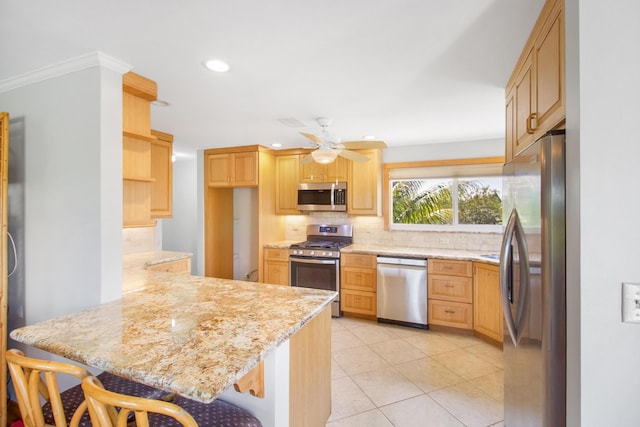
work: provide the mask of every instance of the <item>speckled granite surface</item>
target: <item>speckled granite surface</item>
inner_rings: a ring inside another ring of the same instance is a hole
[[[341,253],[359,253],[388,256],[429,258],[446,259],[473,261],[479,261],[492,264],[499,264],[498,258],[490,258],[486,256],[491,254],[480,254],[473,252],[461,250],[432,249],[426,248],[390,246],[374,245],[354,244],[341,249]]]
[[[118,375],[204,402],[212,401],[258,363],[271,351],[290,337],[306,323],[330,304],[336,294],[329,291],[286,287],[249,282],[162,273],[147,273],[144,289],[127,293],[119,300],[77,313],[60,317],[14,330],[10,335],[15,340]]]

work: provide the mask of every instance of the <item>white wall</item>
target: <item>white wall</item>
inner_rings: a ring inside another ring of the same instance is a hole
[[[121,296],[122,252],[121,228],[122,224],[122,154],[121,68],[100,65],[105,58],[96,54],[81,59],[78,68],[71,62],[57,68],[55,72],[50,69],[33,76],[22,76],[18,85],[5,81],[0,87],[0,106],[10,113],[10,156],[9,227],[18,245],[19,259],[19,272],[10,278],[9,303],[9,329],[80,310]]]
[[[640,12],[640,1],[622,0],[614,4],[593,0],[566,0],[568,46],[567,87],[568,199],[568,307],[569,359],[568,363],[569,403],[568,426],[637,426],[640,374],[637,368],[640,352],[640,324],[622,324],[621,319],[621,282],[640,282],[639,248],[640,230],[638,219],[640,204],[636,189],[638,181],[637,164],[640,157],[640,140],[636,125],[640,116],[640,86],[634,83],[640,64],[640,27],[637,22]]]
[[[473,141],[465,141],[397,147],[389,147],[383,151],[383,162],[388,163],[417,161],[442,160],[451,159],[483,157],[504,156],[504,138]]]
[[[195,275],[201,254],[197,251],[198,233],[198,216],[197,212],[198,194],[198,177],[196,153],[194,151],[192,156],[177,156],[173,166],[173,218],[161,219],[162,233],[162,250],[193,253],[192,271]]]

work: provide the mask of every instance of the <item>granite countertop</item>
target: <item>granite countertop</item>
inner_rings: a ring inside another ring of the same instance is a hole
[[[296,243],[300,243],[300,241],[298,240],[282,240],[284,241],[279,241],[263,245],[264,248],[283,249],[287,249],[292,245]]]
[[[357,253],[390,256],[425,258],[448,259],[472,261],[476,261],[499,265],[497,257],[489,257],[489,255],[498,255],[491,253],[479,253],[462,250],[436,249],[413,247],[388,246],[377,245],[353,244],[341,249],[341,253]]]
[[[446,259],[463,260],[489,263],[490,264],[499,264],[498,253],[481,253],[463,250],[443,249],[436,249],[416,247],[391,246],[360,244],[356,243],[341,249],[341,253],[357,253],[388,256]],[[285,249],[298,241],[284,240],[263,245],[264,248]]]
[[[150,251],[146,252],[128,254],[123,256],[123,292],[130,292],[145,286],[149,280],[150,272],[145,269],[150,266],[192,257],[191,253],[167,251]]]
[[[87,365],[203,402],[211,402],[261,361],[273,350],[329,305],[336,296],[335,292],[166,273],[149,272],[145,288],[124,294],[121,299],[80,312],[63,316],[14,330],[10,335],[15,340]]]

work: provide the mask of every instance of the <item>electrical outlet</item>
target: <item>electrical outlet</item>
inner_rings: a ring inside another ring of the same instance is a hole
[[[640,323],[640,283],[626,283],[622,282],[622,321],[628,323]]]
[[[439,243],[442,244],[449,244],[449,240],[448,238],[440,237],[439,239]]]

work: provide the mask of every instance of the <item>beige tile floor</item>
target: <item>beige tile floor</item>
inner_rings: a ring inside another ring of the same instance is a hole
[[[484,426],[503,426],[503,376],[502,353],[500,349],[475,337],[378,323],[354,318],[332,318],[332,412],[327,427],[361,427]]]

